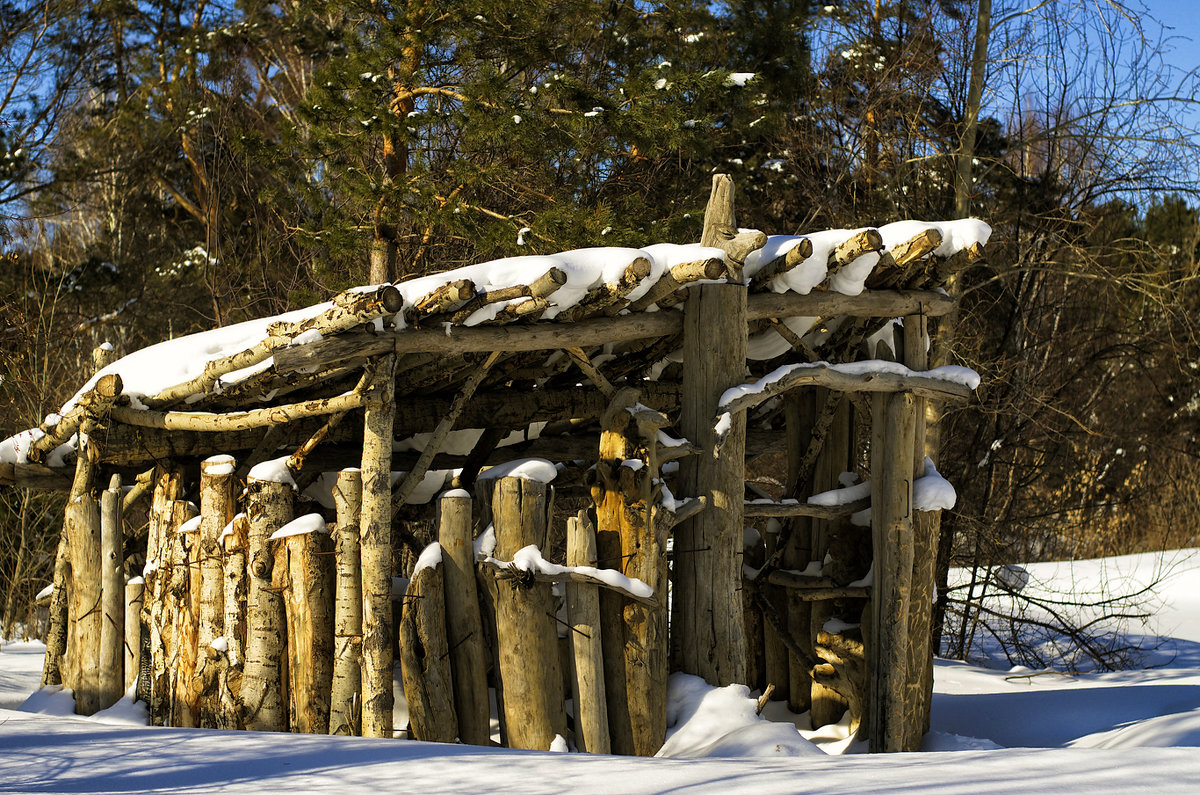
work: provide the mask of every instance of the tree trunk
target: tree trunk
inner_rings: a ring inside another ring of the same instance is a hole
[[[244,728],[240,696],[245,654],[249,610],[246,556],[249,523],[246,513],[238,513],[222,532],[221,547],[223,555],[223,618],[224,636],[227,646],[225,654],[227,662],[219,685],[221,705],[218,713],[222,729]]]
[[[71,631],[68,649],[68,663],[72,678],[64,680],[64,684],[74,690],[77,714],[92,715],[102,707],[100,656],[100,644],[103,619],[101,572],[101,546],[100,509],[95,498],[89,494],[73,500],[67,507],[66,531],[70,536],[71,566],[70,613]]]
[[[326,532],[314,531],[277,540],[274,583],[283,590],[287,623],[288,682],[290,727],[293,732],[324,734],[328,732],[331,694],[333,654],[333,605],[334,601],[333,540]]]
[[[206,728],[218,728],[229,724],[229,720],[221,717],[221,685],[228,662],[224,623],[225,614],[224,599],[225,572],[220,536],[235,514],[233,489],[234,459],[229,456],[214,456],[202,462],[200,488],[201,524],[199,535],[201,578],[199,598],[197,683],[199,693],[199,725]]]
[[[169,719],[171,698],[170,679],[166,645],[173,632],[165,610],[165,602],[170,576],[170,539],[173,504],[182,496],[183,478],[181,467],[167,461],[156,468],[155,484],[149,516],[142,614],[143,656],[139,666],[138,698],[148,703],[152,725],[166,725]]]

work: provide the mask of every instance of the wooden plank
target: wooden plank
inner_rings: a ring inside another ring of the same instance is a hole
[[[745,642],[741,599],[745,424],[744,413],[734,414],[720,456],[705,454],[685,458],[680,464],[680,494],[709,497],[707,509],[675,528],[675,575],[672,626],[679,643],[673,646],[675,668],[701,677],[718,687],[743,681],[745,672]],[[683,404],[680,426],[684,436],[706,450],[715,450],[717,438],[713,423],[721,393],[744,378],[746,355],[746,288],[737,285],[714,284],[692,288],[685,311]]]
[[[454,490],[444,494],[439,501],[439,541],[443,549],[444,595],[446,606],[446,623],[453,683],[455,712],[458,719],[458,736],[465,744],[490,745],[490,720],[487,677],[487,655],[478,598],[472,535],[472,502],[469,492]]]
[[[574,671],[572,686],[576,733],[575,738],[577,748],[582,752],[606,754],[611,752],[605,684],[604,656],[601,639],[600,597],[596,586],[570,582],[566,589],[566,597]],[[585,511],[580,511],[579,516],[567,519],[567,566],[597,566],[597,554],[595,530]]]

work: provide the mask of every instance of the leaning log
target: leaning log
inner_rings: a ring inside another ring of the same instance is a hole
[[[417,562],[405,593],[399,632],[400,661],[405,695],[410,719],[409,739],[453,743],[458,735],[457,717],[455,713],[443,596],[442,548],[435,542],[426,549]]]

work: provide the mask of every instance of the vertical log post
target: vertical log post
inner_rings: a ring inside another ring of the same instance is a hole
[[[500,678],[508,743],[511,748],[547,751],[557,735],[566,738],[567,729],[562,678],[559,665],[557,632],[551,584],[519,579],[497,582],[496,605],[496,627]],[[545,547],[549,516],[549,488],[546,483],[520,478],[500,478],[495,483],[492,502],[492,515],[497,545],[495,555],[502,560],[512,560],[518,551],[527,546]]]
[[[64,678],[64,684],[74,689],[77,714],[91,715],[100,709],[102,704],[100,660],[100,638],[103,619],[101,568],[95,564],[101,559],[101,519],[98,501],[89,493],[72,500],[66,510],[65,530],[68,534],[71,564],[70,599],[70,631],[67,660],[71,678]]]
[[[137,697],[149,705],[150,718],[153,725],[166,725],[169,718],[170,696],[170,682],[166,643],[171,633],[164,606],[170,574],[169,535],[172,531],[172,506],[183,493],[182,470],[175,464],[164,462],[156,467],[154,489],[149,517],[146,562],[144,570],[145,585],[142,609],[142,646],[140,657]]]
[[[487,678],[487,655],[478,598],[472,537],[472,499],[467,491],[459,489],[443,493],[439,503],[439,541],[444,551],[443,562],[446,622],[454,691],[454,702],[460,740],[466,744],[490,745],[490,719]]]
[[[849,400],[842,394],[829,392],[824,399],[836,402],[832,421],[818,465],[817,475],[814,481],[813,493],[839,487],[838,478],[850,465],[851,436]],[[815,680],[812,684],[811,705],[810,711],[814,728],[838,722],[847,710],[848,702],[835,690]],[[820,521],[819,539],[814,546],[813,560],[825,560],[829,553],[836,557],[846,553],[834,546],[835,525],[845,519]],[[810,639],[814,642],[828,620],[835,616],[835,603],[829,599],[812,603]]]
[[[813,493],[813,481],[800,470],[811,443],[817,415],[817,391],[813,389],[794,390],[785,397],[785,411],[788,433],[788,455],[790,496],[804,500]],[[804,570],[814,558],[813,539],[813,519],[806,517],[794,517],[789,520],[791,531],[781,557],[783,567],[790,570]],[[800,714],[810,710],[813,682],[809,664],[798,656],[789,652],[787,656],[788,672],[788,704],[791,711]],[[786,602],[787,628],[793,640],[809,653],[813,653],[811,629],[812,603],[801,599],[798,594],[788,591],[780,596]]]
[[[454,742],[458,734],[458,724],[455,712],[446,629],[446,617],[443,596],[445,589],[442,563],[443,557],[440,545],[434,541],[419,558],[405,593],[399,632],[400,659],[404,688],[410,719],[410,739],[438,742]]]
[[[103,611],[99,648],[100,678],[100,708],[106,708],[117,702],[124,692],[125,583],[123,546],[124,539],[120,485],[120,475],[114,475],[107,490],[101,496],[101,552],[100,559],[102,583]]]
[[[679,469],[682,494],[708,497],[708,508],[675,528],[675,584],[672,619],[675,667],[721,687],[745,679],[745,640],[742,617],[742,543],[744,491],[745,412],[735,412],[722,448],[717,450],[714,426],[721,393],[745,381],[746,343],[746,287],[733,284],[704,284],[690,289],[684,316],[684,366],[681,432],[705,452],[684,459]]]
[[[220,682],[219,728],[226,729],[244,728],[240,697],[242,676],[244,666],[248,613],[246,550],[248,534],[248,519],[246,513],[237,513],[221,532],[220,543],[223,559],[222,581],[223,597],[223,622],[226,664]]]
[[[217,728],[229,725],[229,718],[220,716],[222,706],[221,685],[228,663],[228,640],[225,636],[224,584],[225,580],[223,553],[220,537],[235,515],[233,487],[235,460],[230,455],[212,456],[201,463],[200,492],[201,526],[199,533],[200,584],[197,647],[197,688],[199,692],[199,726],[207,728]]]
[[[337,516],[335,546],[336,580],[334,618],[334,651],[329,728],[330,735],[357,735],[361,733],[361,689],[362,599],[359,528],[361,501],[361,475],[357,468],[339,471],[334,493]]]
[[[287,622],[286,635],[289,708],[289,725],[292,732],[324,734],[328,732],[333,663],[334,591],[333,538],[322,528],[276,540],[274,585],[282,591]]]
[[[915,416],[914,397],[908,393],[883,394],[873,396],[871,459],[872,490],[872,527],[874,566],[874,584],[872,593],[868,738],[870,752],[916,750],[908,747],[906,728],[906,684],[908,680],[908,623],[913,565],[912,495]]]
[[[286,677],[283,667],[286,652],[284,596],[274,587],[272,579],[275,562],[268,538],[292,518],[292,489],[283,483],[251,479],[247,486],[246,509],[249,524],[247,541],[248,609],[245,659],[240,688],[243,720],[247,729],[266,731],[286,731],[288,727],[287,698],[284,688]]]
[[[179,530],[185,523],[195,518],[197,509],[194,503],[184,500],[176,500],[172,506],[172,519],[170,532],[170,576],[165,609],[172,626],[167,652],[172,690],[171,725],[190,728],[198,727],[199,707],[199,693],[195,685],[197,663],[198,617],[198,603],[200,579],[198,529],[184,533]]]
[[[932,619],[938,537],[940,526],[939,512],[918,511],[913,513],[914,565],[910,615],[909,698],[911,704],[908,746],[913,750],[919,749],[923,735],[929,730],[933,683],[933,658],[936,650],[932,648]],[[928,368],[927,319],[922,315],[905,316],[903,331],[903,362],[912,370],[923,371]],[[913,477],[918,478],[924,474],[926,450],[926,398],[916,398],[913,405],[915,411]]]
[[[394,392],[395,356],[388,355],[375,360],[365,394],[364,433],[361,470],[362,486],[360,526],[363,603],[362,685],[363,691],[362,732],[365,737],[393,737],[393,677],[394,649],[391,589],[392,577],[391,486],[391,456],[394,416]]]
[[[574,669],[572,690],[575,715],[575,744],[582,752],[607,754],[611,752],[605,685],[603,650],[601,640],[601,618],[598,588],[594,585],[567,582],[566,595]],[[568,519],[567,534],[567,566],[597,566],[597,550],[595,530],[585,511],[580,511],[579,516]]]
[[[657,534],[652,515],[654,481],[658,473],[652,456],[654,431],[648,428],[644,437],[631,411],[637,404],[637,391],[628,387],[616,393],[602,418],[597,479],[591,490],[596,513],[596,551],[603,568],[613,568],[650,585],[661,600],[666,591],[665,539]],[[605,660],[605,689],[612,753],[652,756],[664,743],[666,730],[667,620],[665,605],[649,606],[633,602],[607,589],[600,596],[601,636]],[[742,533],[737,533],[737,549],[740,561]],[[742,620],[739,600],[737,620]]]
[[[140,615],[144,597],[145,584],[143,576],[131,578],[125,583],[124,593],[125,607],[123,663],[123,687],[126,691],[133,686],[139,675],[139,663],[142,644],[141,634],[142,624]]]

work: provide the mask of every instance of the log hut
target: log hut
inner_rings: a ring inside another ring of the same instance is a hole
[[[665,739],[667,675],[675,671],[764,690],[820,725],[847,718],[874,751],[917,750],[928,725],[932,683],[930,622],[938,516],[955,498],[925,450],[925,403],[968,400],[978,379],[962,367],[928,368],[929,333],[955,303],[939,286],[982,257],[989,228],[975,219],[772,236],[736,226],[731,180],[716,175],[700,244],[591,249],[495,261],[399,283],[350,290],[319,306],[159,344],[114,361],[102,352],[96,373],[56,416],[0,444],[0,484],[70,492],[54,572],[43,684],[72,687],[81,714],[105,708],[129,688],[155,724],[344,734],[492,744],[488,689],[495,689],[501,743],[540,750],[567,739],[582,751],[653,755]],[[402,679],[409,725],[393,726],[393,679]],[[127,518],[140,504],[145,523]]]

